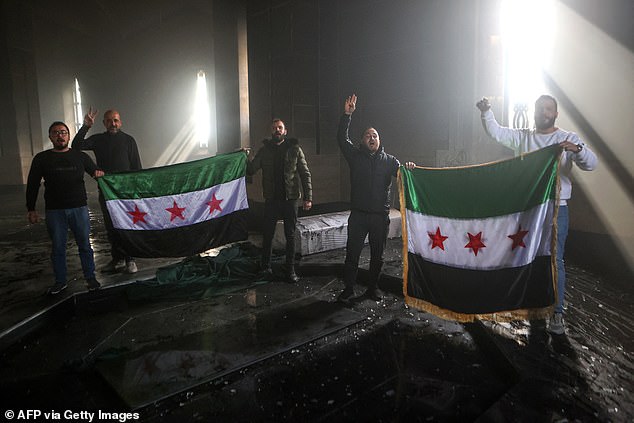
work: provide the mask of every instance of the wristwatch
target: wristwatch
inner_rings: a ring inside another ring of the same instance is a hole
[[[583,144],[581,143],[577,144],[576,145],[577,149],[576,153],[578,154],[579,153],[583,150]]]

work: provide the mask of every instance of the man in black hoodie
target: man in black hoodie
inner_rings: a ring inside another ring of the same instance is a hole
[[[107,132],[92,135],[84,140],[87,133],[94,123],[98,111],[91,108],[84,118],[83,124],[73,140],[72,147],[77,150],[90,150],[94,152],[97,164],[104,172],[109,173],[137,170],[142,169],[138,148],[135,139],[121,130],[122,122],[118,111],[112,109],[105,112],[103,122]],[[110,273],[117,271],[125,267],[126,273],[137,273],[137,267],[134,258],[129,256],[121,246],[116,234],[102,193],[99,192],[99,201],[104,218],[104,222],[111,247],[112,260],[100,270]]]
[[[357,98],[354,94],[346,99],[344,106],[344,113],[340,119],[337,136],[338,144],[350,168],[351,196],[351,211],[348,222],[347,251],[344,266],[344,277],[345,289],[339,296],[339,300],[346,301],[354,294],[353,288],[356,280],[359,260],[366,236],[368,235],[371,254],[368,287],[365,295],[376,301],[381,300],[381,294],[378,288],[378,282],[383,263],[383,254],[389,227],[390,191],[393,176],[396,176],[400,163],[394,156],[386,153],[381,145],[380,137],[376,129],[371,127],[365,130],[360,146],[353,145],[349,138],[348,133],[351,117],[356,108]],[[408,162],[404,165],[409,169],[416,167],[414,162]]]

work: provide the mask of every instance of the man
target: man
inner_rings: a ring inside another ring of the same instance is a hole
[[[122,123],[118,110],[109,110],[104,113],[103,122],[107,132],[92,135],[88,138],[84,139],[88,131],[94,124],[97,111],[90,108],[84,119],[83,124],[73,140],[72,147],[78,150],[93,150],[98,166],[108,173],[137,170],[142,169],[139,153],[135,139],[121,130]],[[104,222],[111,247],[112,260],[100,270],[111,273],[124,268],[127,273],[134,273],[138,270],[134,258],[130,257],[121,246],[114,230],[112,221],[106,206],[103,194],[99,192],[99,201],[104,218]]]
[[[567,203],[571,196],[572,186],[570,177],[573,163],[586,172],[593,170],[597,164],[597,159],[595,155],[581,140],[577,134],[563,130],[555,126],[555,121],[558,116],[557,103],[556,99],[549,95],[542,95],[536,100],[534,116],[535,129],[514,129],[500,126],[495,119],[488,99],[484,98],[475,105],[480,110],[483,126],[488,134],[498,142],[512,149],[516,155],[546,147],[558,143],[564,150],[560,164],[560,198],[557,222],[557,249],[556,253],[557,271],[557,299],[553,315],[550,319],[548,329],[552,334],[565,334],[563,315],[563,309],[566,280],[563,256],[565,244],[568,232],[568,210]]]
[[[44,179],[45,190],[44,194],[46,223],[48,233],[52,242],[51,258],[54,272],[55,283],[48,291],[52,296],[67,288],[66,244],[68,228],[73,232],[78,248],[83,274],[89,290],[99,289],[100,285],[95,276],[94,257],[89,238],[90,223],[83,175],[84,171],[94,177],[100,177],[104,174],[87,154],[69,148],[69,129],[65,123],[56,120],[49,128],[49,138],[53,145],[52,149],[46,150],[35,155],[28,176],[26,194],[27,215],[29,223],[34,224],[39,223],[39,217],[35,208],[41,180]]]
[[[345,100],[344,113],[340,119],[337,136],[339,146],[350,168],[351,194],[351,211],[348,221],[348,231],[344,269],[344,280],[345,288],[337,299],[346,303],[353,295],[360,255],[367,235],[369,237],[370,251],[370,263],[368,287],[365,295],[376,301],[381,301],[381,293],[377,287],[383,263],[383,255],[389,227],[390,192],[393,176],[397,175],[400,163],[395,157],[384,152],[378,132],[372,127],[366,129],[359,146],[353,145],[349,138],[348,133],[352,115],[356,108],[357,96],[353,94]],[[414,162],[408,162],[404,165],[409,169],[415,168]]]
[[[312,188],[311,175],[303,152],[296,138],[287,138],[287,130],[284,123],[281,119],[274,119],[271,126],[272,134],[271,139],[265,139],[262,146],[248,164],[247,173],[251,175],[262,169],[262,183],[265,202],[263,229],[263,242],[261,264],[263,272],[268,278],[272,276],[271,264],[272,242],[276,224],[279,218],[283,218],[286,243],[286,277],[288,282],[295,283],[299,281],[295,271],[295,235],[297,219],[297,203],[303,194],[303,210],[309,210],[312,206]]]

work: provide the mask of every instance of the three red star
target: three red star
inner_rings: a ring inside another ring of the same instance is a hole
[[[437,247],[438,247],[444,251],[444,242],[448,237],[441,234],[439,227],[437,227],[436,233],[428,232],[428,235],[432,242],[431,250]]]
[[[137,205],[135,205],[135,210],[133,211],[127,211],[127,213],[131,215],[133,220],[133,224],[137,224],[139,222],[147,223],[145,220],[144,216],[148,214],[148,213],[140,211]]]
[[[210,201],[205,204],[209,205],[209,214],[211,214],[216,210],[222,212],[222,207],[221,209],[220,205],[223,200],[224,199],[217,199],[215,193],[214,193],[212,198],[211,201]]]
[[[476,235],[474,235],[470,233],[468,233],[469,239],[469,243],[464,246],[464,248],[469,248],[473,250],[475,256],[477,256],[479,249],[487,247],[486,246],[481,240],[482,232],[480,232]]]
[[[165,209],[165,210],[171,212],[170,221],[172,221],[177,217],[181,218],[181,220],[184,220],[183,212],[185,208],[178,207],[177,203],[173,200],[173,207]]]
[[[512,246],[512,250],[514,250],[517,246],[526,248],[526,244],[522,241],[525,236],[529,231],[521,229],[521,224],[518,231],[518,232],[512,235],[508,235],[508,239],[509,238],[513,241]]]

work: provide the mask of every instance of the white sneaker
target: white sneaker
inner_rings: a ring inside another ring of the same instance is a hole
[[[551,334],[561,335],[565,334],[565,329],[563,317],[562,313],[554,313],[551,317],[549,321],[548,330]]]
[[[131,260],[126,263],[125,268],[126,273],[132,274],[137,272],[138,270],[137,266],[135,262],[136,261]]]

